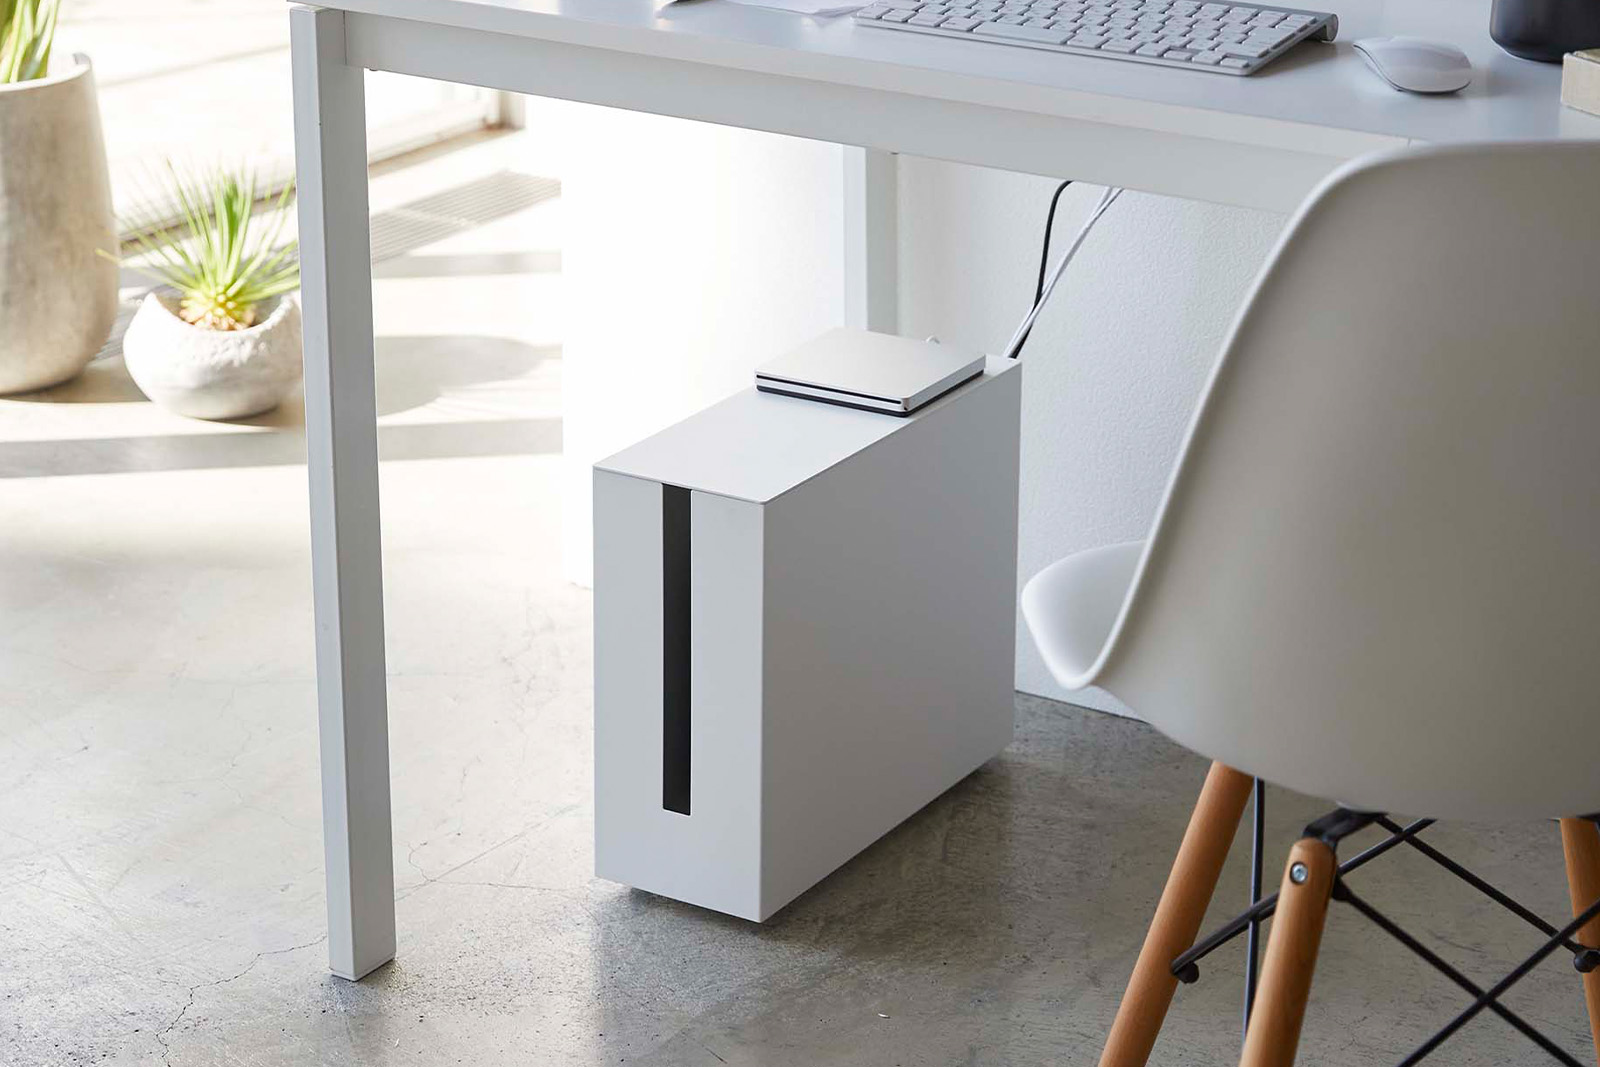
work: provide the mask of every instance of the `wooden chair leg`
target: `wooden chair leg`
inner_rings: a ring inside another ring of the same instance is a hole
[[[1600,830],[1591,819],[1565,818],[1560,821],[1573,915],[1580,914],[1600,898]],[[1583,975],[1585,994],[1597,1060],[1600,1064],[1600,969]],[[1579,930],[1575,939],[1585,946],[1600,947],[1600,917]]]
[[[1171,961],[1194,943],[1253,787],[1253,779],[1219,762],[1212,765],[1185,834],[1099,1062],[1101,1067],[1144,1067],[1153,1048],[1178,983],[1171,973]]]
[[[1292,1067],[1296,1051],[1336,870],[1335,852],[1328,844],[1314,838],[1303,838],[1292,847],[1266,949],[1261,979],[1242,1054],[1240,1067]]]

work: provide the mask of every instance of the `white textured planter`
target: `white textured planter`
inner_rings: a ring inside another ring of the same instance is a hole
[[[20,392],[57,384],[78,374],[105,343],[115,319],[118,295],[117,265],[97,252],[118,252],[107,166],[92,68],[86,56],[78,55],[70,71],[27,82],[0,85],[0,393]]]
[[[179,299],[167,293],[149,293],[128,327],[123,341],[124,359],[132,379],[151,400],[179,414],[204,419],[240,418],[276,408],[302,376],[301,323],[298,305],[291,297],[280,298],[264,320],[246,330],[220,331],[190,325],[177,315]]]

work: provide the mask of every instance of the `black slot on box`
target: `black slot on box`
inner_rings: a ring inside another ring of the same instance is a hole
[[[663,809],[686,815],[690,815],[691,735],[691,602],[690,579],[691,490],[663,484],[662,538],[663,566]]]

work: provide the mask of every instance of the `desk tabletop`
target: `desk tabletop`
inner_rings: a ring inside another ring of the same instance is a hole
[[[856,26],[849,17],[818,18],[712,0],[688,0],[667,6],[660,0],[317,0],[319,6],[588,47],[803,78],[1120,125],[1176,123],[1186,133],[1275,144],[1306,138],[1304,148],[1342,157],[1407,142],[1462,142],[1484,140],[1600,139],[1600,119],[1559,105],[1560,65],[1527,62],[1502,53],[1488,36],[1488,4],[1449,0],[1332,0],[1298,5],[1331,9],[1340,17],[1339,39],[1332,45],[1306,44],[1253,77],[1242,78],[915,34],[900,34]],[[1473,83],[1458,95],[1427,97],[1395,92],[1369,71],[1350,46],[1359,37],[1401,34],[1438,38],[1461,46],[1476,67]]]

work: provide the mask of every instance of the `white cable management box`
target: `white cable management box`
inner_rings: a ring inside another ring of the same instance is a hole
[[[747,389],[595,466],[595,840],[597,876],[747,919],[762,921],[996,754],[1011,740],[1013,722],[1020,364],[990,358],[983,374],[904,419]]]

